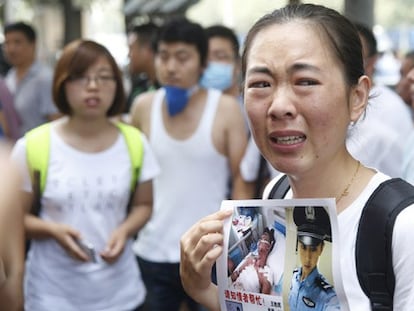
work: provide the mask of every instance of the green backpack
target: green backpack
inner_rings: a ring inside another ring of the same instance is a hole
[[[41,206],[40,202],[46,183],[49,159],[50,141],[50,123],[46,123],[36,128],[31,130],[25,134],[26,144],[26,156],[31,178],[34,197],[31,213],[35,215],[39,215]],[[119,122],[116,125],[124,137],[128,148],[133,170],[130,185],[131,194],[130,201],[131,202],[139,176],[143,160],[143,144],[140,131],[135,127]],[[128,204],[128,212],[130,208],[130,204]]]

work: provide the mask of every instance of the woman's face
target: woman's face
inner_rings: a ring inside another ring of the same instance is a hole
[[[113,104],[117,85],[114,77],[114,73],[110,64],[106,57],[102,56],[97,59],[82,75],[68,80],[65,85],[65,90],[66,96],[72,111],[72,116],[82,116],[87,118],[92,117],[106,117],[107,112]]]
[[[350,120],[348,87],[345,82],[341,65],[331,51],[331,47],[314,25],[303,21],[293,21],[283,24],[271,25],[261,30],[252,41],[246,62],[246,72],[244,92],[246,109],[249,119],[252,133],[259,148],[265,157],[278,170],[292,175],[317,167],[317,163],[324,163],[345,149],[346,132]]]

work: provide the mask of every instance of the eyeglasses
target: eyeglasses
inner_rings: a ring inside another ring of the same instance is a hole
[[[90,82],[92,81],[98,86],[107,86],[114,82],[115,80],[114,76],[107,74],[98,74],[100,75],[92,76],[78,76],[70,77],[69,80],[70,81],[80,86],[85,87],[89,86]]]

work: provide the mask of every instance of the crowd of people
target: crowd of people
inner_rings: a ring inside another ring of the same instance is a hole
[[[40,311],[57,310],[152,310],[219,310],[217,288],[210,278],[215,261],[222,252],[224,219],[231,215],[227,212],[217,212],[223,200],[261,198],[283,175],[287,175],[291,189],[284,198],[335,198],[343,256],[340,268],[344,277],[344,287],[351,310],[370,310],[370,301],[360,287],[355,269],[355,250],[356,230],[365,202],[381,183],[393,177],[401,177],[414,184],[414,132],[412,114],[414,103],[414,52],[408,52],[402,63],[400,83],[394,88],[371,84],[378,55],[375,37],[368,27],[350,21],[335,11],[319,5],[289,5],[262,17],[249,30],[241,52],[239,38],[233,30],[222,25],[203,26],[184,17],[170,19],[161,25],[151,22],[128,29],[130,83],[127,91],[124,74],[107,48],[95,41],[80,39],[67,43],[52,69],[36,60],[36,31],[29,23],[17,22],[4,26],[4,56],[10,66],[0,79],[0,131],[2,139],[0,166],[4,180],[0,205],[0,309]],[[413,302],[411,274],[414,255],[410,242],[414,235],[410,221],[414,215],[414,206],[409,206],[398,217],[394,228],[393,251],[395,279],[394,310],[408,310]],[[324,238],[298,225],[297,250],[303,263],[293,273],[289,303],[291,310],[301,310],[304,294],[301,282],[327,281],[318,273],[317,262],[324,248]],[[230,274],[234,283],[257,270],[256,292],[271,293],[272,279],[265,263],[275,241],[272,229],[265,228],[257,244],[259,252]],[[335,291],[323,292],[332,309],[339,308]]]

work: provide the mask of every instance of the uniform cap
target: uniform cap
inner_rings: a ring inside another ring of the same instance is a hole
[[[293,218],[295,223],[297,227],[297,236],[299,240],[305,245],[310,246],[316,246],[320,244],[323,240],[331,241],[331,228],[330,223],[329,216],[325,209],[321,206],[298,206],[294,208],[293,214]]]

